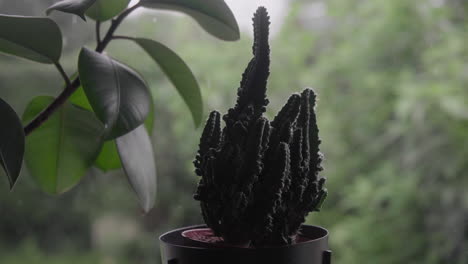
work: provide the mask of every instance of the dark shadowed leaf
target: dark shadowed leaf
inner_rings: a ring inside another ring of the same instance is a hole
[[[151,95],[145,83],[133,69],[102,54],[83,48],[80,54],[78,66],[81,83],[91,106],[98,117],[104,123],[108,133],[106,139],[113,139],[123,135],[136,128],[144,122],[151,108]]]
[[[74,14],[78,16],[84,20],[86,20],[85,16],[84,15],[87,10],[97,1],[95,0],[65,0],[58,2],[49,7],[46,11],[47,16],[48,15],[54,10],[56,10],[68,13]]]
[[[38,17],[30,17],[14,16],[0,15],[0,51],[8,54],[17,56],[42,63],[51,63],[58,62],[60,58],[62,49],[62,37],[61,32],[57,24],[52,20],[48,18]]]
[[[122,12],[129,4],[130,0],[98,0],[86,11],[86,15],[91,18],[98,21],[105,21],[110,19]]]
[[[136,129],[125,135],[116,139],[116,144],[124,170],[132,187],[136,193],[143,209],[147,212],[154,206],[156,191],[156,170],[152,146],[150,138],[143,124]]]
[[[0,98],[0,164],[3,168],[8,178],[10,184],[10,188],[12,188],[17,180],[21,169],[23,159],[25,144],[25,137],[23,127],[21,121],[14,110],[5,102]]]
[[[32,132],[26,139],[26,149],[25,158],[27,166],[32,177],[36,180],[43,191],[53,194],[59,194],[64,192],[71,188],[78,183],[95,160],[102,146],[102,138],[103,126],[92,112],[76,107],[69,103],[66,103],[56,112],[41,126]],[[23,120],[27,121],[32,119],[55,99],[47,96],[40,96],[32,100],[27,107],[23,116]]]
[[[201,1],[187,0],[142,0],[141,2],[143,6],[151,8],[178,11],[182,12],[192,17],[209,33],[221,39],[229,41],[238,40],[240,36],[238,24],[232,12],[223,0],[205,0]]]
[[[195,124],[198,128],[201,122],[203,111],[203,104],[200,89],[196,79],[190,69],[180,57],[166,46],[158,42],[148,39],[139,38],[135,40],[154,60],[168,77],[180,94],[190,110]]]

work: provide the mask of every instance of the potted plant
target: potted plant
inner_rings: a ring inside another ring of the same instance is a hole
[[[38,96],[32,99],[21,117],[6,101],[0,98],[0,174],[6,174],[12,189],[17,182],[24,159],[30,175],[44,192],[51,194],[62,194],[75,186],[92,166],[105,171],[122,168],[138,198],[141,206],[147,212],[153,207],[156,193],[156,171],[150,135],[153,125],[154,110],[151,92],[143,78],[132,68],[104,53],[109,44],[114,41],[129,41],[143,49],[159,66],[180,94],[191,112],[196,126],[201,123],[203,110],[201,93],[196,79],[189,67],[176,53],[162,43],[151,39],[115,34],[118,28],[132,12],[140,8],[169,10],[182,12],[190,16],[207,32],[222,40],[233,41],[239,39],[239,29],[234,16],[224,0],[209,0],[201,2],[186,0],[169,1],[165,0],[140,0],[129,6],[130,0],[62,0],[55,3],[46,10],[47,15],[58,11],[76,15],[83,19],[89,18],[95,21],[96,46],[92,48],[82,47],[78,57],[77,66],[74,74],[68,74],[62,65],[62,31],[55,21],[48,17],[0,15],[0,52],[47,65],[53,65],[64,80],[63,90],[56,96]]]
[[[242,263],[329,264],[331,256],[328,246],[328,231],[318,226],[302,225],[309,212],[318,211],[328,192],[324,187],[325,178],[320,176],[322,156],[319,150],[320,141],[317,128],[315,110],[316,96],[313,90],[307,88],[300,94],[293,94],[271,123],[263,116],[268,102],[266,95],[267,79],[269,75],[269,18],[265,7],[259,7],[253,17],[254,31],[253,57],[243,75],[240,83],[236,105],[223,116],[225,127],[221,129],[221,114],[216,111],[211,112],[201,137],[198,153],[194,162],[196,175],[202,176],[194,198],[200,202],[202,213],[206,226],[195,226],[183,228],[168,232],[160,237],[163,263],[176,264]]]

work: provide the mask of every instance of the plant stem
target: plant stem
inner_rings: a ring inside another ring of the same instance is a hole
[[[54,63],[54,64],[59,72],[63,78],[66,84],[66,87],[71,86],[71,82],[68,76],[59,62],[58,62]]]
[[[29,135],[32,131],[42,125],[58,108],[64,104],[67,100],[76,90],[80,86],[80,82],[79,78],[75,78],[53,102],[42,112],[24,128],[25,136]]]
[[[98,44],[98,46],[100,42],[101,44],[101,35],[100,33],[101,23],[100,21],[96,21],[96,30],[95,28],[96,34],[96,41]]]
[[[39,127],[61,106],[65,103],[68,99],[80,86],[80,81],[78,77],[71,81],[59,63],[55,63],[55,65],[61,75],[65,80],[66,84],[66,88],[62,92],[51,104],[29,123],[24,127],[25,135],[29,135],[31,132]],[[97,52],[101,53],[107,46],[113,38],[114,33],[118,27],[122,22],[130,13],[142,5],[137,3],[120,14],[117,18],[113,20],[111,25],[104,38],[100,42],[100,26],[98,22],[95,30],[97,30],[96,34],[98,43],[96,49]]]
[[[103,40],[99,43],[95,50],[98,52],[102,52],[107,46],[112,39],[114,33],[123,20],[133,11],[142,5],[138,3],[133,6],[124,11],[124,12],[115,19],[113,20],[109,29]]]

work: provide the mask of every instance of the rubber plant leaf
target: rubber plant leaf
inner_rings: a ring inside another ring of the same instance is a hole
[[[148,212],[154,205],[156,193],[156,169],[151,141],[144,125],[142,125],[125,135],[116,139],[116,144],[124,170],[128,178],[130,184],[137,195],[141,205],[145,212]]]
[[[183,60],[174,52],[163,44],[153,40],[141,38],[138,38],[134,41],[141,46],[160,67],[175,87],[187,105],[192,115],[196,128],[200,125],[203,113],[203,103],[199,85],[191,70]]]
[[[61,57],[62,47],[62,34],[57,24],[52,19],[41,17],[30,17],[18,16],[0,15],[0,52],[24,58],[38,62],[48,64],[57,63]]]
[[[111,140],[105,142],[94,164],[95,166],[103,171],[108,171],[117,169],[122,168],[122,166],[115,142],[115,140]],[[82,87],[80,87],[73,94],[70,98],[70,102],[77,106],[85,109],[89,111],[93,111],[91,106]],[[154,120],[154,105],[152,102],[150,112],[145,121],[145,125],[149,133],[151,134],[153,130]]]
[[[85,14],[85,12],[97,1],[95,0],[64,0],[54,4],[48,8],[47,7],[46,14],[49,15],[52,11],[56,10],[77,15],[85,21],[86,21]]]
[[[85,15],[97,21],[106,21],[114,17],[119,14],[124,10],[125,10],[131,0],[98,0],[86,11]]]
[[[13,187],[19,176],[21,170],[25,146],[25,136],[22,124],[20,119],[10,105],[1,99],[0,100],[0,164],[9,180],[10,189]]]
[[[122,168],[122,164],[118,153],[116,144],[114,140],[110,141],[106,141],[96,161],[95,162],[95,166],[103,171],[108,171],[117,169]],[[148,132],[151,134],[153,129],[154,119],[154,107],[152,106],[149,114],[144,124]]]
[[[152,102],[150,93],[144,81],[133,69],[102,54],[83,48],[79,56],[78,69],[81,83],[87,98],[94,111],[100,120],[104,123],[107,132],[106,139],[113,139],[121,136],[133,130],[144,122],[150,111]]]
[[[231,41],[238,40],[240,37],[239,28],[236,19],[226,3],[222,0],[205,0],[201,1],[187,0],[141,0],[141,5],[145,7],[165,10],[169,10],[182,12],[190,16],[196,20],[200,26],[204,28],[210,34],[223,40]]]
[[[26,144],[25,161],[31,176],[34,178],[42,190],[51,194],[59,194],[68,190],[77,184],[86,173],[95,160],[102,146],[103,126],[93,113],[75,106],[68,102],[61,106],[48,120],[30,134],[26,139]],[[54,97],[44,96],[40,96],[33,99],[28,105],[22,118],[26,122],[32,119],[54,100]]]

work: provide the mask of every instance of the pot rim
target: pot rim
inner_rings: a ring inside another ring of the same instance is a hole
[[[168,231],[159,236],[159,241],[165,244],[176,246],[180,248],[194,249],[211,250],[220,250],[224,249],[237,250],[251,250],[274,249],[282,249],[287,248],[304,245],[316,242],[320,240],[327,239],[329,235],[329,231],[321,226],[309,225],[302,225],[301,228],[304,227],[320,229],[325,234],[317,238],[289,245],[268,247],[256,248],[249,248],[251,247],[245,248],[232,246],[218,247],[206,247],[191,245],[185,245],[181,243],[174,243],[165,238],[172,233],[178,233],[182,238],[182,232],[193,229],[203,228],[207,228],[207,224],[202,224],[200,225],[195,225],[183,227],[175,229]],[[210,245],[210,243],[202,242],[193,240],[189,240],[201,244],[205,244]],[[184,239],[189,239],[188,237]]]

